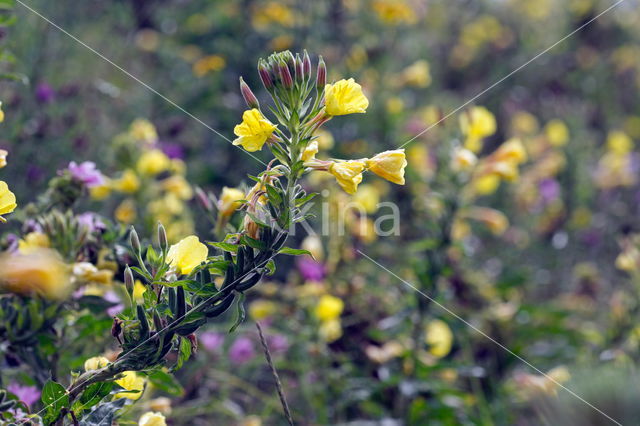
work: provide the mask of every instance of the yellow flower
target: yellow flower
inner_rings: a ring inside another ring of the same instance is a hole
[[[201,77],[212,71],[218,71],[223,69],[226,65],[226,60],[222,56],[216,55],[210,55],[202,58],[195,62],[193,66],[193,71],[196,76]]]
[[[106,358],[102,356],[96,356],[98,357],[93,357],[86,360],[84,364],[84,367],[85,371],[97,370],[108,365],[110,361]]]
[[[441,358],[450,353],[453,341],[453,333],[447,324],[441,320],[433,320],[427,324],[425,331],[425,341],[429,347],[429,351],[434,357]]]
[[[404,175],[404,170],[407,165],[407,162],[404,149],[397,149],[383,152],[366,161],[366,167],[371,171],[381,177],[389,181],[403,186],[405,182]]]
[[[229,216],[233,214],[236,209],[242,205],[242,202],[237,200],[243,200],[245,196],[244,192],[240,190],[235,188],[223,187],[222,192],[218,201],[218,209],[221,215],[225,216]]]
[[[324,129],[320,129],[315,132],[316,140],[318,144],[319,149],[326,150],[330,150],[334,145],[334,139],[332,133]]]
[[[5,150],[1,150],[0,148],[0,168],[2,168],[6,166],[7,164],[6,158],[8,154],[9,153]]]
[[[135,172],[130,169],[126,169],[123,173],[121,177],[113,182],[113,188],[119,191],[127,193],[134,193],[139,189],[140,185],[140,181]]]
[[[143,285],[141,281],[137,280],[136,280],[134,284],[133,294],[132,296],[134,300],[138,303],[140,303],[144,301],[144,297],[143,295],[146,291],[147,289],[145,285]]]
[[[378,208],[378,204],[380,200],[380,194],[379,190],[376,186],[367,184],[361,186],[358,192],[354,195],[352,200],[357,206],[361,208],[367,213],[371,214],[375,212]]]
[[[365,113],[368,106],[369,102],[365,95],[363,94],[361,86],[351,78],[348,80],[342,79],[335,83],[326,85],[324,93],[325,101],[325,110],[328,115],[333,116],[343,115],[355,113]]]
[[[474,188],[478,194],[483,195],[488,195],[494,193],[498,188],[500,184],[500,177],[495,174],[487,174],[489,175],[482,176],[474,180],[473,183]]]
[[[324,257],[323,246],[321,238],[317,235],[309,235],[301,242],[301,248],[305,250],[309,251],[316,260],[321,261]]]
[[[152,143],[158,140],[158,137],[155,126],[152,123],[145,119],[135,119],[131,125],[129,131],[132,137],[137,140],[147,143]]]
[[[149,407],[152,411],[156,411],[160,412],[164,414],[170,414],[172,410],[171,404],[171,400],[166,397],[159,397],[149,401]]]
[[[132,400],[136,400],[140,398],[144,389],[145,379],[134,371],[125,371],[122,378],[115,380],[115,383],[122,387],[127,391],[139,391],[134,393],[124,392],[116,393],[114,396],[115,399],[122,398],[127,398]]]
[[[315,140],[308,144],[308,145],[304,150],[302,153],[301,157],[302,161],[308,161],[315,158],[315,156],[318,152],[318,142]]]
[[[42,248],[50,248],[50,242],[49,238],[46,234],[39,232],[31,232],[27,234],[26,233],[25,237],[18,242],[18,248],[21,254],[27,254],[38,250]]]
[[[462,133],[466,136],[465,147],[475,153],[477,153],[482,147],[482,139],[495,133],[496,129],[496,121],[494,115],[484,107],[478,106],[472,108],[468,111],[460,115],[460,125]]]
[[[333,320],[323,321],[320,326],[319,330],[319,334],[322,339],[327,342],[330,343],[339,339],[342,335],[342,330],[341,323],[339,319],[335,319]]]
[[[416,87],[424,88],[430,85],[432,80],[431,77],[429,63],[425,60],[420,60],[405,69],[402,73],[402,78],[404,82],[408,85]]]
[[[451,162],[451,166],[454,171],[467,171],[473,168],[477,162],[477,158],[475,154],[471,151],[464,148],[458,147],[454,149],[454,150]]]
[[[608,134],[607,141],[607,149],[612,152],[617,154],[624,155],[632,151],[633,149],[633,142],[629,136],[625,133],[621,131],[613,131]]]
[[[136,208],[135,201],[131,199],[126,199],[117,207],[114,213],[115,218],[119,221],[123,223],[128,224],[132,223],[136,219],[137,213]]]
[[[269,138],[277,127],[264,117],[258,109],[255,108],[250,110],[246,110],[243,114],[243,119],[242,123],[235,126],[234,133],[238,137],[233,142],[234,145],[241,145],[249,152],[254,152],[262,149],[263,145]]]
[[[492,161],[502,162],[505,161],[513,162],[517,164],[521,164],[527,160],[527,153],[524,146],[519,138],[512,138],[505,142],[490,156]]]
[[[261,320],[272,315],[276,312],[277,308],[276,304],[270,301],[264,300],[256,300],[250,304],[249,309],[249,313],[251,318],[255,320]]]
[[[329,321],[338,318],[341,314],[344,308],[344,302],[340,298],[330,295],[323,295],[320,299],[315,309],[315,313],[316,317],[322,321]]]
[[[106,198],[110,195],[112,189],[110,182],[106,181],[101,185],[94,186],[89,189],[90,193],[90,197],[95,200],[102,200]]]
[[[17,206],[16,202],[16,198],[13,192],[10,191],[6,182],[0,180],[0,222],[6,222],[6,219],[2,215],[10,213],[14,211]]]
[[[363,180],[362,173],[365,167],[365,163],[357,160],[352,160],[350,161],[336,162],[331,164],[328,171],[335,177],[338,183],[346,193],[353,194],[357,191],[357,186]]]
[[[184,177],[180,175],[174,175],[162,181],[162,185],[163,189],[175,195],[179,198],[183,200],[190,200],[193,196],[193,191],[191,187]]]
[[[166,420],[163,414],[156,412],[146,412],[139,418],[138,426],[166,426]]]
[[[547,123],[544,130],[547,138],[550,144],[554,146],[561,146],[565,145],[568,141],[570,136],[568,127],[566,125],[562,120],[557,119],[553,119]]]
[[[137,169],[139,173],[143,175],[154,176],[168,169],[171,163],[170,159],[160,149],[153,149],[143,153],[137,161]]]
[[[208,254],[208,250],[207,246],[199,241],[198,237],[193,235],[185,238],[170,247],[168,252],[166,262],[177,269],[179,273],[187,275],[197,266],[206,260]]]
[[[17,253],[6,253],[0,256],[0,289],[19,294],[27,294],[37,293],[48,299],[57,300],[64,300],[72,290],[72,286],[67,265],[65,265],[57,252],[51,249],[38,249],[27,254]]]

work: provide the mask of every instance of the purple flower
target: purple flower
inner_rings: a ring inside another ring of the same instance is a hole
[[[45,83],[40,83],[36,88],[36,92],[35,92],[37,100],[43,103],[48,103],[52,101],[55,97],[55,92],[53,88],[49,84]]]
[[[86,161],[79,164],[73,161],[68,164],[68,169],[74,179],[78,180],[88,187],[92,187],[102,185],[105,181],[103,176],[99,170],[96,167],[95,163],[90,161]]]
[[[8,385],[7,390],[15,395],[29,407],[40,399],[41,392],[37,387],[33,386],[23,386],[15,382]]]
[[[76,217],[77,221],[81,228],[85,228],[89,233],[93,233],[97,231],[105,231],[106,227],[105,223],[101,220],[100,216],[95,213],[91,212],[86,212],[81,214]]]
[[[252,342],[249,338],[245,337],[240,337],[233,343],[229,350],[229,354],[231,361],[235,364],[243,364],[249,361],[255,357],[255,350]]]
[[[299,258],[297,264],[299,270],[302,276],[306,280],[315,281],[319,281],[323,279],[325,274],[324,265],[321,263],[309,258]]]
[[[559,183],[554,179],[543,179],[539,184],[539,192],[541,196],[543,204],[548,204],[556,200],[560,195],[560,191],[561,189]]]
[[[184,159],[184,149],[180,144],[168,142],[160,142],[159,145],[162,150],[169,158],[174,159]]]
[[[279,334],[268,337],[268,345],[270,350],[274,353],[282,353],[286,352],[289,347],[289,343],[286,336]]]
[[[205,349],[210,352],[215,352],[222,347],[225,339],[223,333],[211,332],[203,332],[199,337],[200,342]]]

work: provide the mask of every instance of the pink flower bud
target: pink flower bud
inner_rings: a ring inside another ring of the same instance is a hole
[[[284,88],[289,89],[294,86],[293,85],[293,79],[288,67],[286,63],[282,62],[280,62],[279,67],[280,78]]]
[[[258,71],[262,82],[265,88],[269,91],[273,90],[274,85],[274,81],[272,76],[264,61],[262,59],[258,66]]]
[[[303,62],[303,73],[306,80],[306,78],[310,78],[311,74],[311,62],[310,57],[307,51],[305,50],[304,49]]]
[[[297,82],[301,82],[304,81],[303,66],[302,60],[299,55],[300,54],[296,54],[295,65],[295,78]]]
[[[259,101],[250,88],[245,82],[241,76],[240,78],[240,87],[242,95],[247,105],[250,109],[259,108]]]
[[[320,55],[317,71],[316,85],[318,89],[318,90],[323,91],[326,84],[327,72],[325,63],[322,57]]]

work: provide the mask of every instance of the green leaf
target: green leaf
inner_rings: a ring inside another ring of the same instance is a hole
[[[262,251],[266,250],[266,245],[261,241],[252,238],[248,236],[244,235],[241,239],[242,243],[248,246]]]
[[[292,255],[295,256],[304,255],[308,255],[312,257],[315,261],[315,259],[312,254],[308,250],[300,249],[295,249],[288,247],[282,247],[278,252],[278,254]]]
[[[114,385],[114,382],[97,382],[99,383],[94,383],[88,386],[77,401],[73,404],[73,408],[76,413],[77,414],[83,410],[89,409],[100,402],[105,397],[110,393]]]
[[[171,395],[176,396],[183,396],[184,390],[180,383],[176,380],[174,376],[161,369],[158,369],[148,375],[148,378],[155,388],[159,389]]]
[[[111,426],[118,410],[120,410],[125,404],[127,400],[126,398],[120,398],[110,402],[104,403],[99,405],[86,417],[80,420],[80,426]]]
[[[206,243],[221,250],[228,252],[237,253],[238,247],[237,245],[224,242],[208,242]]]
[[[181,368],[185,361],[187,361],[190,357],[192,352],[190,339],[184,338],[180,338],[180,343],[178,357],[177,361],[175,365],[171,371],[175,371]]]
[[[266,191],[270,202],[276,205],[280,205],[282,202],[282,197],[278,191],[274,186],[266,184]]]
[[[229,333],[231,333],[235,331],[239,325],[243,322],[246,317],[246,312],[244,304],[244,301],[246,297],[244,293],[240,293],[240,297],[238,298],[237,307],[237,315],[236,320],[233,326],[230,328]]]
[[[295,206],[298,207],[299,207],[306,203],[312,199],[316,196],[317,196],[317,193],[311,193],[301,198],[297,198],[295,201]]]
[[[49,421],[55,420],[59,415],[62,408],[69,406],[69,397],[64,386],[56,382],[50,380],[43,386],[41,399],[46,409],[47,414],[46,417]]]
[[[267,275],[271,276],[272,275],[275,273],[276,269],[276,265],[274,260],[272,259],[270,259],[265,266],[268,272]]]

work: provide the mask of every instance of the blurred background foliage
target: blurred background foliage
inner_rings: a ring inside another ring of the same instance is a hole
[[[451,223],[454,243],[442,254],[446,259],[436,292],[428,294],[570,389],[577,374],[612,379],[604,364],[632,370],[638,357],[640,331],[635,323],[639,306],[638,154],[634,144],[640,141],[640,9],[636,0],[627,0],[449,117],[449,113],[611,6],[612,2],[595,0],[413,1],[409,0],[241,1],[165,0],[59,1],[25,0],[26,4],[87,45],[80,44],[18,3],[13,10],[18,23],[1,31],[2,43],[16,60],[2,68],[14,78],[0,85],[4,114],[0,146],[11,154],[3,175],[24,207],[71,161],[94,161],[104,174],[117,180],[139,154],[128,152],[122,136],[135,133],[134,119],[148,120],[157,131],[156,146],[170,157],[185,160],[187,181],[218,194],[263,167],[202,123],[230,138],[245,106],[238,90],[239,75],[265,100],[255,67],[258,58],[283,49],[321,54],[329,65],[329,80],[353,77],[362,85],[371,103],[368,113],[343,122],[331,122],[320,143],[322,157],[355,158],[405,144],[409,161],[406,187],[365,182],[355,200],[376,217],[371,202],[382,196],[397,203],[400,213],[400,235],[376,238],[366,227],[317,238],[296,237],[318,260],[293,260],[250,297],[250,316],[267,324],[272,348],[294,416],[299,425],[389,420],[387,424],[555,424],[556,413],[577,403],[556,384],[433,304],[418,319],[416,294],[357,252],[361,250],[413,284],[436,242],[432,227],[441,217],[442,200],[460,191],[436,166],[438,150],[465,142],[459,121],[475,105],[483,105],[495,119],[494,130],[483,134],[478,156],[485,157],[510,138],[520,138],[529,156],[516,179],[476,195],[474,205],[494,209],[491,217]],[[283,424],[279,404],[251,322],[229,335],[227,323],[202,334],[196,359],[177,374],[177,383],[145,392],[143,407],[164,411],[171,424]],[[194,227],[207,237],[212,233],[193,199],[167,220],[178,222],[172,240],[186,235]],[[311,222],[319,231],[328,212],[340,212],[348,201],[333,183],[313,180],[307,184],[329,208]],[[113,215],[124,225],[147,219],[127,215],[120,195],[86,203],[85,209]],[[158,217],[149,206],[158,197],[152,183],[144,181],[135,198],[136,208],[149,215],[147,236]],[[598,388],[584,397],[615,418],[628,414],[623,408],[607,402],[608,387]],[[607,424],[608,420],[582,405],[569,424]],[[94,353],[87,347],[67,364],[77,366]],[[356,213],[349,222],[361,224],[364,217]],[[415,324],[425,339],[415,342]],[[578,389],[593,389],[580,377]]]

